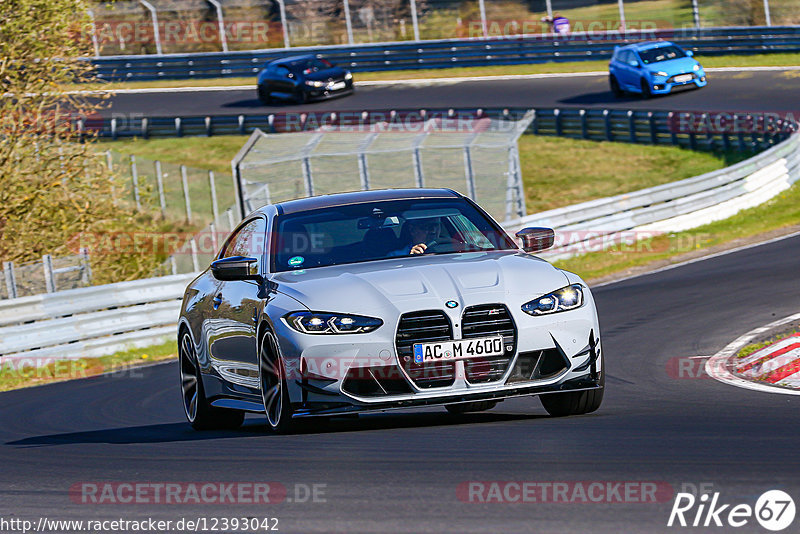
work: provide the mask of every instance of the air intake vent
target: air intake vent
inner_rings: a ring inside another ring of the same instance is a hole
[[[443,312],[434,310],[407,313],[403,315],[400,320],[396,336],[396,349],[402,366],[413,382],[420,388],[444,387],[453,384],[455,377],[455,362],[430,362],[422,364],[415,363],[413,357],[413,345],[417,343],[427,343],[448,340],[452,339],[452,327],[450,322]]]
[[[516,349],[516,331],[514,323],[507,308],[501,304],[490,304],[486,305],[472,306],[465,309],[462,319],[462,332],[463,338],[478,338],[502,335],[504,343],[505,351],[503,355],[465,360],[465,373],[467,381],[471,383],[482,383],[500,380],[504,375],[514,356]]]

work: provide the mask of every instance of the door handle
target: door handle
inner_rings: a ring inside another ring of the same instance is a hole
[[[217,310],[221,304],[222,300],[222,294],[220,293],[216,295],[216,296],[213,300],[213,306],[214,310]]]

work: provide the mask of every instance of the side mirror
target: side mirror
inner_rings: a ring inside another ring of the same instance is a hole
[[[555,233],[553,229],[540,227],[533,227],[531,228],[524,228],[515,234],[522,242],[522,248],[527,252],[535,252],[545,250],[553,246],[555,239]]]
[[[694,54],[693,51],[689,50],[685,52],[688,57],[693,57]]]
[[[635,60],[632,60],[627,63],[632,67],[636,68],[640,68],[640,67],[639,63]]]
[[[212,273],[215,278],[222,281],[253,280],[258,281],[262,278],[258,272],[258,262],[257,258],[238,256],[222,258],[211,263],[211,267]]]

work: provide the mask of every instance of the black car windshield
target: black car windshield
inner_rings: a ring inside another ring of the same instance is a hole
[[[308,74],[329,69],[333,67],[333,66],[328,60],[315,58],[307,60],[295,62],[292,63],[292,69],[296,71],[301,72],[304,74]]]
[[[442,254],[462,252],[517,249],[516,244],[505,232],[467,201],[455,198],[451,199],[421,199],[380,201],[339,206],[277,216],[272,242],[272,272],[279,272],[400,257],[412,255],[412,247],[424,245],[424,254]]]
[[[637,51],[645,65],[684,57],[686,56],[685,51],[674,45],[673,45]]]

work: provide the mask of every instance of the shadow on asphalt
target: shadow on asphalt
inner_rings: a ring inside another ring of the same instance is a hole
[[[601,92],[588,93],[566,98],[560,99],[558,103],[576,105],[598,105],[602,104],[611,105],[631,103],[636,102],[638,103],[644,101],[639,95],[628,95],[617,97],[610,91],[603,91]]]
[[[93,431],[54,434],[31,437],[4,443],[8,445],[18,447],[32,447],[54,445],[83,444],[135,444],[192,441],[261,436],[268,437],[281,437],[269,432],[262,417],[255,415],[248,419],[243,427],[234,431],[195,431],[185,422],[126,427]],[[357,417],[339,417],[328,419],[311,419],[301,422],[295,434],[300,435],[366,431],[378,430],[467,425],[485,423],[547,419],[546,415],[513,414],[509,413],[481,413],[458,415],[443,413],[416,413],[412,414],[380,414]]]

